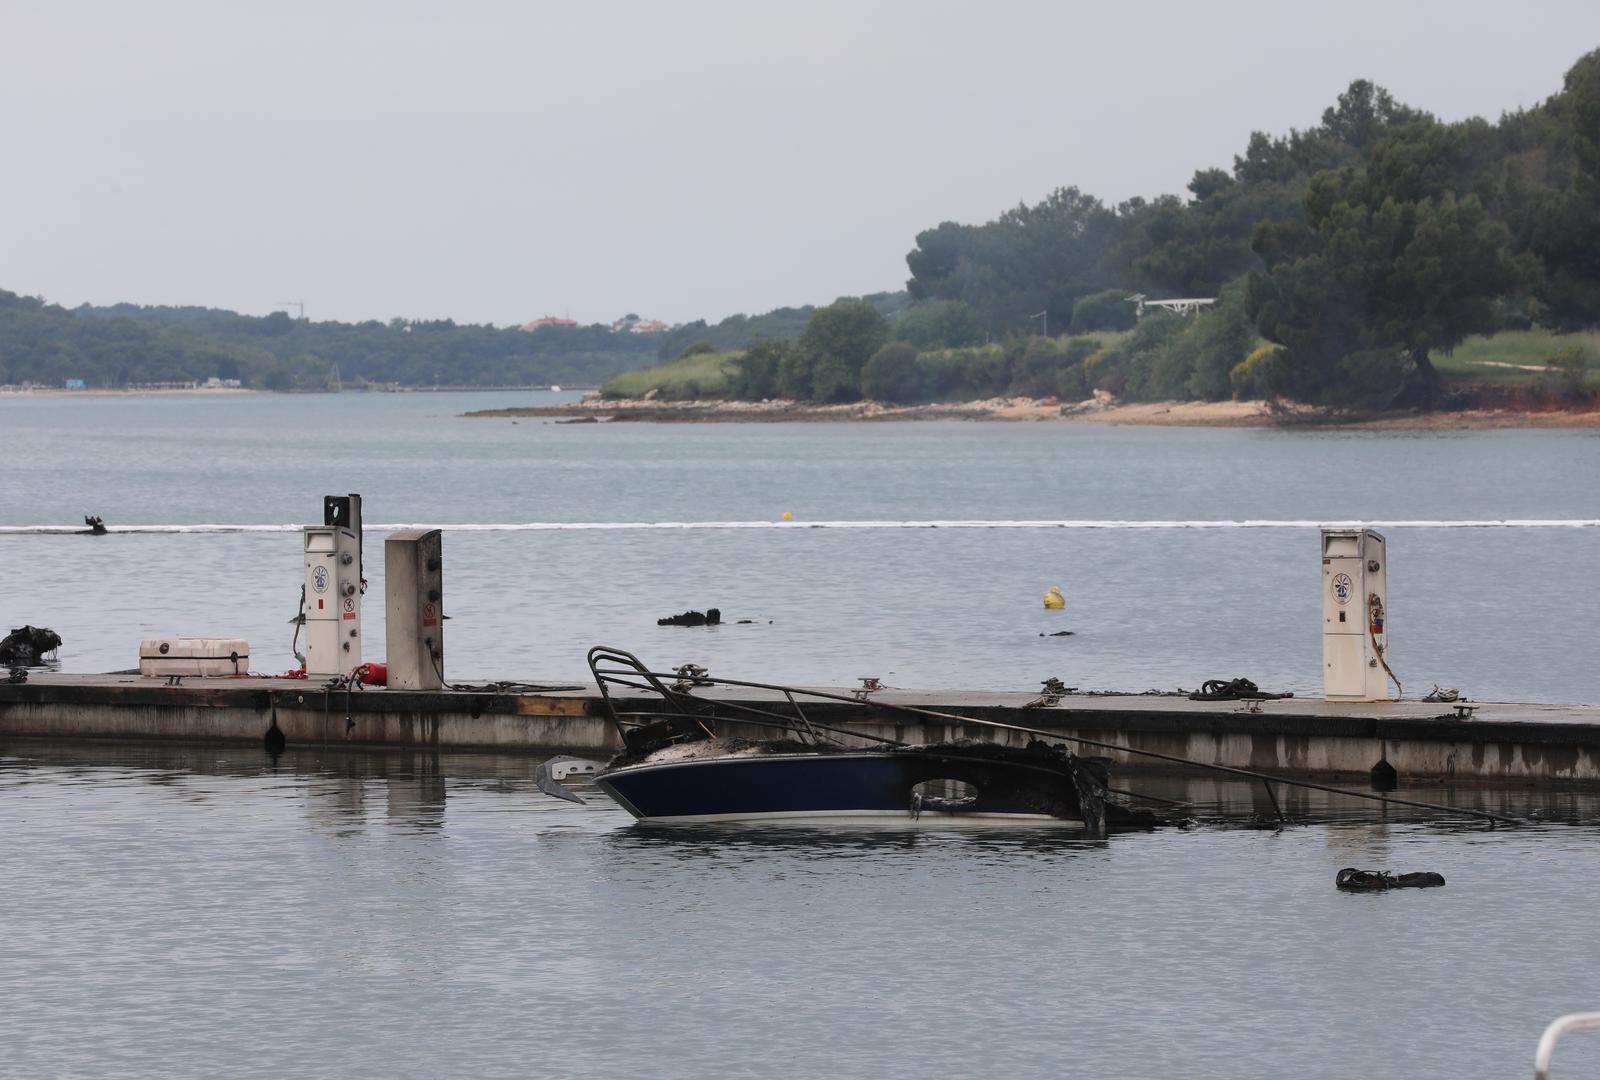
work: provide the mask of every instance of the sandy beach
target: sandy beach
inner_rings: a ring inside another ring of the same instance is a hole
[[[1398,412],[1361,415],[1260,401],[1118,403],[1104,398],[1068,405],[1049,399],[1003,398],[963,403],[899,406],[865,402],[836,405],[818,405],[786,401],[744,402],[700,401],[606,400],[592,398],[564,405],[483,410],[463,414],[473,418],[540,418],[569,423],[604,422],[712,423],[964,420],[999,422],[1059,422],[1149,426],[1402,429],[1431,430],[1511,428],[1600,428],[1600,409],[1566,410],[1489,409],[1429,412]]]

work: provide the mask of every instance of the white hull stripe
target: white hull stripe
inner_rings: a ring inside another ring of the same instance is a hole
[[[970,824],[988,826],[1012,823],[1033,826],[1046,825],[1081,829],[1085,824],[1080,820],[1058,818],[1047,814],[967,813],[943,811],[924,811],[916,819],[903,810],[834,810],[830,811],[788,811],[639,818],[643,824],[675,824],[753,822],[786,822],[800,823],[823,820],[830,824],[847,823],[852,820],[882,824],[901,824],[909,826]]]

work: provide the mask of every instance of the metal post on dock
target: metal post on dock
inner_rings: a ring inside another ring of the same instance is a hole
[[[438,690],[444,685],[444,654],[442,584],[442,532],[437,529],[398,530],[385,540],[385,572],[387,675],[389,687],[408,690]]]

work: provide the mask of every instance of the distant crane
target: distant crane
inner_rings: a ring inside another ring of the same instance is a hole
[[[304,301],[279,301],[278,303],[286,308],[292,306],[297,309],[296,319],[304,321]]]

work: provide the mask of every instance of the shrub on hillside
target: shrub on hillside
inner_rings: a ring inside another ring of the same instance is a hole
[[[1072,402],[1080,401],[1090,396],[1091,388],[1087,379],[1084,365],[1080,363],[1067,366],[1060,369],[1055,373],[1054,393],[1060,400]]]
[[[909,343],[919,349],[952,348],[974,345],[982,341],[982,331],[970,307],[964,302],[952,300],[925,300],[914,304],[900,316],[893,326],[894,339]]]
[[[1556,393],[1565,400],[1574,403],[1586,401],[1595,395],[1590,383],[1590,373],[1594,366],[1593,357],[1589,350],[1581,346],[1574,346],[1563,350],[1550,358],[1548,364],[1550,380]]]
[[[1138,319],[1136,306],[1128,297],[1127,290],[1113,289],[1089,294],[1078,299],[1073,307],[1069,330],[1074,335],[1095,331],[1132,329]]]
[[[822,402],[850,401],[859,396],[861,371],[871,355],[887,342],[890,333],[888,320],[870,304],[857,300],[841,300],[816,311],[808,322],[797,343],[798,350],[809,360],[809,392],[792,395]],[[799,380],[795,379],[795,390],[799,389]]]
[[[788,350],[779,359],[776,376],[776,389],[779,396],[797,400],[809,400],[812,395],[812,375],[814,362],[811,356],[796,346]]]
[[[861,381],[861,394],[869,399],[896,404],[909,404],[928,400],[928,370],[920,362],[917,350],[903,340],[884,345],[870,357],[863,369]]]
[[[1249,355],[1258,342],[1257,330],[1249,315],[1246,291],[1241,281],[1224,287],[1216,305],[1196,318],[1193,330],[1193,355],[1189,373],[1180,396],[1216,401],[1227,399],[1232,393],[1230,372]]]
[[[1274,345],[1265,345],[1256,349],[1232,369],[1229,376],[1234,398],[1240,400],[1271,399],[1278,396],[1281,374],[1277,369],[1280,348]]]
[[[1343,384],[1340,393],[1341,403],[1360,409],[1381,409],[1392,404],[1403,389],[1411,369],[1410,361],[1399,351],[1393,348],[1381,348],[1355,352],[1345,356],[1339,364]]]
[[[735,361],[730,377],[729,396],[737,400],[758,401],[777,396],[779,392],[779,369],[783,361],[796,350],[788,343],[759,339],[752,343],[745,353]]]
[[[1150,312],[1139,320],[1132,333],[1090,357],[1084,364],[1091,387],[1134,399],[1146,399],[1162,396],[1154,387],[1168,369],[1156,370],[1157,357],[1170,340],[1185,331],[1186,323],[1182,317],[1166,312]]]
[[[857,400],[860,396],[860,376],[845,358],[830,353],[819,358],[813,366],[811,376],[811,400],[820,403],[844,403]]]
[[[1011,394],[1033,397],[1041,397],[1055,394],[1056,374],[1066,364],[1064,352],[1055,340],[1041,337],[1028,338],[1024,347],[1013,361],[1013,377],[1009,390]]]

